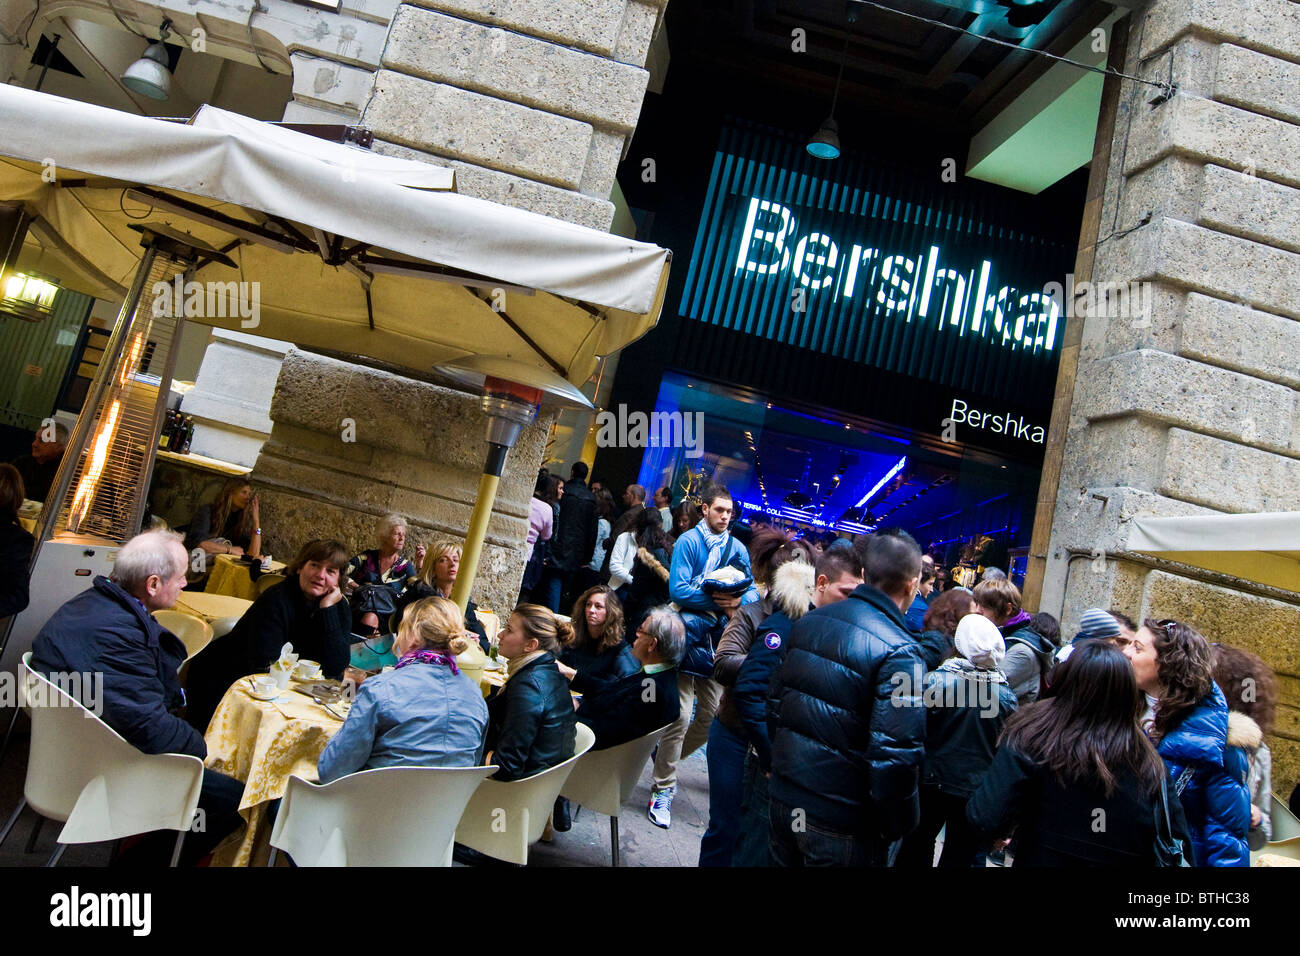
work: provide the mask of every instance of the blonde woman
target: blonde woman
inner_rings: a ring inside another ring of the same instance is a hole
[[[201,506],[191,519],[185,545],[188,550],[201,549],[209,554],[227,554],[254,557],[260,557],[262,535],[258,498],[246,477],[235,477],[226,482],[214,503]]]
[[[432,597],[412,603],[402,621],[394,648],[400,659],[392,671],[367,678],[359,688],[347,720],[322,753],[317,766],[322,784],[364,769],[388,767],[466,767],[478,765],[489,714],[479,687],[459,671],[454,658],[469,646],[470,636],[465,633],[457,607],[446,598]]]
[[[431,597],[450,598],[457,575],[462,554],[462,546],[448,539],[437,542],[427,550],[418,581],[407,589],[397,602],[396,620],[400,622],[407,607],[416,601]],[[476,606],[473,601],[468,601],[465,619],[465,628],[476,636],[485,654],[490,648],[485,629],[476,614]]]

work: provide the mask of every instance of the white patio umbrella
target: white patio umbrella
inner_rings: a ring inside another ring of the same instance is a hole
[[[1141,517],[1133,519],[1128,541],[1129,550],[1291,591],[1300,592],[1300,512],[1275,512],[1177,517]]]
[[[141,234],[193,238],[202,250],[186,277],[204,283],[256,283],[256,315],[185,314],[187,320],[293,342],[304,347],[357,354],[421,372],[487,356],[517,371],[538,401],[565,404],[563,382],[581,385],[600,358],[632,342],[654,326],[662,306],[671,254],[667,249],[446,191],[452,185],[449,172],[419,163],[389,158],[204,106],[188,124],[137,116],[10,86],[0,86],[0,203],[20,204],[31,219],[19,267],[57,276],[64,286],[102,298],[125,299],[119,330],[150,293],[144,277],[154,252],[141,246]],[[481,494],[465,551],[477,554],[491,499]],[[69,447],[84,449],[90,423],[79,423]],[[49,534],[53,516],[42,524],[42,539]],[[486,386],[500,390],[502,380],[495,376]]]

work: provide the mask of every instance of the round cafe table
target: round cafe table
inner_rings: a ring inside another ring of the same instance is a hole
[[[210,624],[219,619],[241,617],[254,602],[250,599],[246,599],[225,595],[196,591],[182,591],[176,600],[176,609],[198,616]]]
[[[233,596],[251,601],[256,599],[259,595],[257,584],[252,580],[248,565],[232,555],[219,554],[215,555],[204,593]],[[262,573],[282,573],[286,565],[282,562],[272,560],[268,570]]]
[[[262,701],[251,696],[249,678],[243,678],[228,689],[213,716],[205,736],[208,752],[205,766],[245,782],[245,790],[238,810],[248,826],[222,843],[214,853],[213,866],[239,866],[264,865],[268,856],[271,827],[266,820],[267,803],[283,797],[289,777],[295,773],[309,780],[317,780],[317,762],[326,745],[344,723],[311,698],[292,690],[304,682],[291,681],[289,688],[272,701]]]

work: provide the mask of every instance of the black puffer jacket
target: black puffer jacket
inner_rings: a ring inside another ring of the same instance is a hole
[[[923,782],[946,793],[968,797],[977,789],[997,750],[997,740],[1006,720],[1017,708],[1016,699],[1008,684],[986,672],[940,669],[925,675],[925,698],[927,721]]]
[[[806,809],[808,819],[836,831],[893,840],[915,829],[919,817],[918,786],[927,720],[920,698],[923,674],[920,650],[896,604],[879,589],[863,584],[845,600],[810,612],[794,625],[784,663],[773,679],[773,693],[780,701],[780,716],[773,744],[770,796],[774,801]]]
[[[493,779],[508,781],[526,778],[556,765],[574,756],[576,721],[569,683],[556,667],[556,658],[546,651],[509,678],[502,692],[489,703],[489,724],[487,749],[493,752],[492,762],[500,767]]]
[[[555,569],[565,572],[571,572],[588,563],[594,551],[598,529],[598,518],[594,496],[584,481],[575,480],[565,482],[557,524],[552,538],[550,563]]]

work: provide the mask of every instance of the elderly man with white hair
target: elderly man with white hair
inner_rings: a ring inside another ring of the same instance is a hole
[[[96,576],[91,588],[69,600],[46,623],[33,641],[32,668],[41,673],[74,673],[103,676],[100,717],[133,746],[147,754],[175,753],[206,757],[206,745],[200,733],[173,712],[185,704],[176,671],[187,656],[183,643],[155,620],[151,612],[172,607],[186,582],[187,554],[178,533],[158,530],[137,535],[118,550],[110,577]],[[206,818],[205,832],[188,835],[183,860],[196,861],[240,822],[237,811],[244,784],[218,773],[205,769],[200,804]]]

